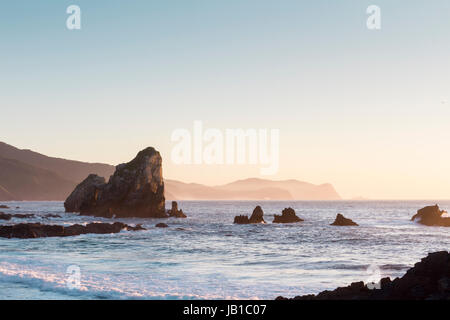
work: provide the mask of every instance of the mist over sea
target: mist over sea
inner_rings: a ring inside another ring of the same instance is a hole
[[[426,227],[410,221],[411,217],[419,208],[437,203],[445,210],[450,210],[450,201],[432,201],[179,201],[179,207],[188,215],[188,219],[115,219],[130,224],[142,223],[148,230],[104,235],[94,234],[60,238],[18,239],[0,239],[0,299],[245,299],[273,299],[280,295],[291,297],[297,295],[314,293],[359,281],[365,281],[377,276],[394,278],[401,275],[429,252],[450,249],[450,231],[444,227]],[[62,202],[6,202],[11,209],[1,209],[6,213],[59,214],[62,218],[13,219],[0,222],[4,225],[28,222],[69,225],[74,223],[109,222],[113,220],[65,213]],[[233,225],[234,216],[244,214],[249,216],[256,205],[262,205],[267,225]],[[290,224],[272,224],[273,214],[280,214],[282,209],[291,206],[305,222]],[[67,288],[67,268],[74,265],[80,268],[81,276],[80,287],[72,289]],[[330,226],[338,212],[358,223],[360,227],[342,227]],[[166,222],[170,228],[154,228],[157,222]],[[379,270],[379,275],[367,271],[370,265],[370,270]]]

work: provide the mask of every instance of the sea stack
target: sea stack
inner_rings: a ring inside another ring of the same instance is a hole
[[[450,227],[450,217],[441,217],[446,211],[440,209],[437,204],[433,206],[428,206],[418,210],[416,214],[410,219],[413,221],[417,221],[421,224],[429,226],[441,226]]]
[[[331,225],[336,226],[357,226],[359,225],[350,219],[346,218],[342,215],[343,214],[338,213],[335,220]]]
[[[172,201],[172,205],[171,209],[167,212],[170,217],[182,218],[186,218],[187,217],[180,208],[179,210],[178,208],[178,204],[176,201]]]
[[[136,157],[130,162],[116,166],[116,170],[106,184],[104,179],[96,175],[89,175],[84,181],[80,183],[66,200],[64,204],[66,212],[78,212],[82,215],[87,215],[105,217],[123,217],[160,218],[168,217],[165,211],[164,184],[162,173],[162,159],[160,153],[150,146],[138,153]]]
[[[274,218],[273,223],[292,223],[304,221],[304,220],[300,218],[296,215],[295,210],[289,207],[282,210],[282,215],[274,215]]]

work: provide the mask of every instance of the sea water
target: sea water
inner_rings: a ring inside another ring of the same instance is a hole
[[[359,281],[373,280],[373,278],[402,276],[405,272],[429,252],[450,249],[450,228],[423,226],[409,220],[420,207],[437,203],[444,209],[450,209],[450,201],[180,201],[179,206],[187,215],[188,219],[107,219],[64,213],[63,202],[5,202],[12,209],[1,209],[6,213],[35,213],[37,217],[29,219],[13,219],[9,221],[0,221],[2,225],[29,222],[66,225],[80,223],[120,221],[129,224],[143,224],[147,231],[123,231],[117,234],[92,234],[61,238],[15,239],[0,239],[0,298],[5,299],[273,299],[280,295],[288,297],[314,293]],[[234,215],[251,214],[256,205],[262,206],[267,224],[249,225],[233,225]],[[292,207],[305,222],[290,224],[272,224],[273,214],[280,214],[284,207]],[[360,227],[344,227],[330,226],[338,212],[358,223]],[[79,270],[79,282],[75,286],[69,280],[73,269]],[[155,223],[166,222],[170,228],[155,228]],[[48,214],[59,214],[61,218],[43,218]]]

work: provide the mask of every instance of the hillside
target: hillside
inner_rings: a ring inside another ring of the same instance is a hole
[[[24,199],[32,201],[47,200],[62,200],[71,192],[77,183],[65,179],[53,172],[26,164],[16,160],[10,159],[0,158],[0,201],[17,200],[22,200]]]
[[[46,156],[30,150],[22,150],[2,142],[0,142],[0,157],[8,159],[13,159],[29,165],[51,171],[67,180],[69,180],[78,183],[85,179],[90,173],[95,173],[108,179],[110,175],[112,175],[115,169],[115,167],[111,165],[96,163],[89,163]]]

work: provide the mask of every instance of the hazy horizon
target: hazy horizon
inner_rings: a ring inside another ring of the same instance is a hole
[[[1,108],[3,119],[0,131],[1,140],[21,149],[29,149],[50,156],[81,161],[117,164],[130,161],[139,150],[151,145],[160,151],[163,159],[164,178],[208,185],[218,185],[252,177],[274,180],[294,179],[315,184],[331,183],[342,198],[348,199],[360,196],[371,199],[450,199],[450,172],[448,166],[450,131],[447,123],[450,118],[450,64],[449,21],[450,1],[438,0],[432,4],[419,0],[404,4],[385,0],[373,1],[342,1],[336,3],[320,0],[312,3],[290,0],[276,2],[263,0],[215,2],[199,0],[185,1],[129,1],[125,7],[118,1],[110,1],[106,4],[83,0],[75,1],[82,9],[82,30],[70,31],[65,28],[66,8],[74,2],[42,3],[19,0],[3,4],[0,13],[0,33],[2,37]],[[178,128],[192,129],[194,120],[202,120],[206,128],[274,128],[280,130],[280,160],[278,173],[272,176],[262,176],[257,165],[178,165],[171,162],[171,133]],[[382,30],[371,31],[366,28],[366,8],[373,3],[381,7]]]

